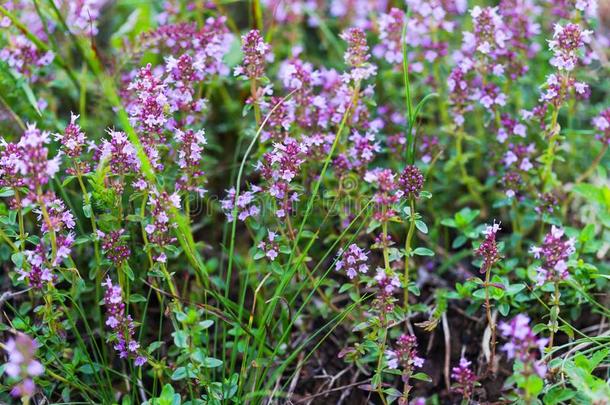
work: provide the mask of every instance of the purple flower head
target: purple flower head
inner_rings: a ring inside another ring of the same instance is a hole
[[[100,148],[100,160],[108,160],[111,175],[117,176],[117,179],[106,179],[110,186],[114,188],[117,192],[121,193],[124,187],[124,185],[121,179],[124,175],[139,171],[139,162],[135,147],[129,141],[124,133],[108,129],[111,140],[104,140]]]
[[[124,229],[119,229],[105,233],[99,230],[97,231],[97,235],[101,240],[101,245],[107,257],[118,267],[119,267],[121,263],[128,259],[131,253],[130,249],[123,238]]]
[[[177,226],[176,222],[170,220],[172,209],[181,209],[181,201],[177,192],[170,194],[166,191],[159,192],[157,189],[153,189],[149,195],[148,205],[152,217],[150,223],[146,225],[145,230],[151,242],[155,244],[160,248],[175,242],[176,238],[171,235],[171,230]],[[156,257],[158,262],[165,262],[166,257],[163,253]]]
[[[491,225],[487,225],[485,230],[483,232],[485,239],[476,250],[475,254],[483,258],[483,263],[480,270],[482,274],[489,271],[493,265],[500,260],[496,239],[497,232],[501,229],[500,224],[495,222]]]
[[[596,130],[600,132],[595,136],[602,142],[610,145],[610,108],[607,108],[594,118],[593,117],[592,123]]]
[[[368,272],[368,254],[362,249],[355,244],[350,244],[346,250],[340,249],[337,256],[338,258],[334,268],[338,271],[345,271],[348,277],[352,279],[356,277],[359,272],[364,274]]]
[[[569,23],[564,26],[556,24],[554,28],[553,39],[549,41],[549,47],[554,55],[550,62],[552,66],[556,67],[560,70],[570,71],[574,69],[579,60],[579,52],[582,52],[584,46],[591,41],[591,36],[593,32],[588,30],[584,30],[577,24]]]
[[[128,90],[134,93],[136,98],[127,108],[130,117],[131,123],[142,131],[146,136],[150,136],[161,133],[167,121],[166,110],[166,106],[168,106],[168,99],[165,93],[165,85],[159,76],[153,72],[151,64],[147,64],[146,66],[140,69],[135,80],[129,84]]]
[[[477,51],[485,55],[492,56],[494,51],[505,48],[507,40],[510,38],[510,31],[507,30],[501,17],[498,13],[498,7],[483,7],[475,6],[470,13],[473,20],[474,33],[464,32],[464,46],[466,50],[473,51]]]
[[[396,211],[391,207],[398,202],[404,193],[399,189],[396,180],[396,174],[390,169],[376,168],[366,172],[364,176],[365,183],[366,182],[376,186],[377,190],[374,196],[374,200],[376,205],[376,210],[374,214],[374,219],[381,221],[387,221],[392,217],[396,215]]]
[[[465,357],[461,357],[460,361],[458,366],[452,368],[451,377],[454,381],[452,388],[453,391],[462,395],[466,398],[468,398],[472,395],[473,391],[477,378],[475,374],[471,368],[471,362],[466,359]]]
[[[273,231],[267,230],[267,240],[263,240],[258,244],[258,248],[263,251],[265,255],[270,261],[274,261],[279,254],[279,246],[278,242],[279,236]]]
[[[19,184],[29,188],[32,193],[34,193],[49,182],[55,175],[59,171],[61,162],[61,153],[50,159],[48,155],[49,151],[46,145],[50,143],[50,137],[48,132],[39,130],[35,124],[28,124],[19,142],[14,146],[8,146],[11,144],[5,144],[5,148],[1,157],[0,166],[0,175],[2,175],[3,181],[12,184]],[[4,180],[5,175],[7,179]]]
[[[527,315],[519,314],[509,322],[500,322],[498,326],[501,333],[508,341],[502,348],[506,353],[509,359],[515,358],[524,363],[532,365],[535,371],[543,378],[547,370],[542,363],[537,360],[537,353],[543,353],[548,340],[545,338],[538,338],[533,332],[531,328],[531,320]]]
[[[407,165],[404,169],[400,175],[399,180],[399,185],[406,198],[418,198],[420,193],[423,189],[424,177],[422,173],[419,168],[414,165]]]
[[[257,218],[260,212],[260,208],[255,204],[256,194],[262,190],[259,186],[252,185],[251,190],[247,191],[241,191],[236,201],[236,192],[235,188],[227,189],[227,195],[224,199],[220,201],[221,207],[225,213],[229,222],[234,220],[233,212],[236,207],[237,218],[241,221],[245,221],[248,217]]]
[[[82,153],[83,149],[86,145],[86,138],[85,134],[77,123],[79,116],[72,113],[71,116],[70,122],[65,129],[63,134],[55,134],[55,139],[61,142],[63,152],[72,159],[78,158]]]
[[[134,358],[136,366],[140,366],[146,363],[146,359],[141,353],[139,343],[134,339],[135,325],[131,316],[125,313],[126,306],[123,300],[121,286],[113,284],[109,277],[101,284],[105,288],[104,299],[104,303],[106,310],[106,324],[110,329],[112,335],[108,339],[115,342],[114,348],[118,353],[120,358]]]
[[[271,49],[270,44],[265,43],[259,31],[255,29],[242,36],[242,51],[244,55],[242,65],[235,68],[234,75],[237,76],[242,76],[251,79],[258,79],[264,76],[265,72],[265,60],[269,57]]]
[[[165,24],[153,31],[143,35],[143,41],[144,45],[158,52],[165,51],[169,54],[180,55],[186,52],[191,56],[195,62],[205,74],[207,78],[213,75],[229,75],[229,70],[222,59],[231,48],[233,37],[226,25],[226,17],[222,16],[216,18],[212,17],[207,18],[203,27],[199,27],[193,23]]]
[[[200,167],[203,159],[202,154],[207,141],[204,130],[195,131],[191,130],[182,131],[179,128],[176,132],[176,139],[179,143],[179,148],[177,154],[177,163],[181,170],[182,174],[177,183],[177,189],[192,192],[196,192],[199,196],[203,196],[206,191],[202,184],[205,181],[204,174]]]
[[[538,274],[537,279],[537,285],[542,285],[546,282],[551,281],[558,281],[568,279],[569,273],[567,263],[569,256],[575,252],[575,240],[572,238],[565,238],[563,229],[552,225],[551,232],[547,233],[540,247],[534,246],[530,247],[530,252],[536,259],[540,259],[541,263],[537,270]]]
[[[353,80],[357,82],[368,78],[376,74],[376,67],[368,62],[370,58],[369,49],[366,38],[366,34],[365,31],[359,28],[349,28],[340,35],[341,39],[347,42],[347,49],[344,55],[345,62],[351,69],[350,73],[344,76],[344,81],[349,82],[347,81]]]
[[[378,20],[379,30],[379,40],[380,44],[373,49],[373,52],[376,57],[385,59],[389,64],[397,64],[402,62],[402,48],[403,40],[402,35],[404,23],[405,15],[403,11],[397,8],[392,8],[389,13],[380,15]]]
[[[35,357],[38,346],[37,342],[25,334],[18,332],[14,338],[10,338],[4,345],[4,349],[7,353],[8,357],[8,361],[4,366],[4,373],[16,383],[10,393],[15,397],[30,397],[34,394],[36,387],[32,378],[42,375],[44,371],[44,367]]]
[[[418,356],[417,349],[417,338],[413,335],[402,334],[397,340],[394,350],[388,350],[385,352],[387,365],[389,369],[398,369],[399,367],[403,369],[403,381],[407,382],[410,375],[414,368],[418,368],[423,367],[424,359]],[[406,377],[407,381],[404,381]]]

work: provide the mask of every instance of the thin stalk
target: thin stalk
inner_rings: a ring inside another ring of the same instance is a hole
[[[405,242],[405,250],[404,273],[404,284],[405,282],[404,292],[403,307],[408,318],[409,308],[409,282],[410,274],[409,263],[411,252],[412,252],[411,245],[415,229],[415,202],[412,196],[410,199],[410,209],[409,226],[407,236]]]
[[[486,315],[488,323],[491,333],[491,353],[489,363],[489,369],[493,374],[495,371],[495,362],[496,340],[496,327],[491,312],[491,307],[490,296],[489,292],[490,282],[491,267],[490,265],[485,274],[485,301]]]

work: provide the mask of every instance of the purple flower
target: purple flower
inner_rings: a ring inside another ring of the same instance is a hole
[[[260,187],[253,185],[250,191],[242,191],[236,200],[236,193],[235,188],[227,189],[227,195],[224,199],[220,201],[221,207],[225,213],[229,222],[234,220],[233,212],[236,207],[237,211],[237,217],[240,221],[244,221],[250,217],[257,218],[260,212],[260,208],[255,203],[256,194],[262,190]]]
[[[406,198],[418,198],[423,186],[424,181],[424,177],[421,171],[414,165],[407,165],[403,170],[400,175],[399,181],[399,185]]]
[[[537,360],[537,352],[542,353],[549,339],[543,338],[538,338],[533,332],[531,328],[531,320],[527,315],[519,314],[509,322],[501,322],[498,326],[502,334],[509,341],[501,348],[506,352],[509,359],[515,358],[526,364],[533,366],[534,370],[543,378],[546,373],[546,368],[543,363]]]
[[[121,288],[118,284],[114,286],[109,276],[101,285],[105,287],[104,302],[106,310],[106,324],[110,329],[112,336],[108,339],[115,342],[114,348],[119,354],[119,358],[134,358],[136,366],[140,366],[146,363],[146,359],[141,353],[139,343],[134,339],[135,325],[130,315],[125,314],[126,306],[123,300]]]
[[[483,258],[483,264],[480,270],[481,273],[485,273],[489,271],[493,265],[500,260],[496,239],[497,232],[501,229],[499,222],[497,225],[495,222],[491,225],[487,225],[483,233],[485,235],[485,239],[476,250],[475,254]]]
[[[610,145],[610,108],[607,108],[594,118],[593,117],[592,123],[596,130],[600,131],[596,136],[598,140],[602,142]]]
[[[102,240],[101,245],[108,258],[118,267],[119,267],[121,263],[128,259],[131,253],[129,248],[123,239],[124,229],[119,229],[105,233],[99,230],[97,232],[97,236]]]
[[[195,62],[205,74],[207,78],[212,75],[229,75],[229,70],[223,60],[230,49],[233,36],[226,25],[226,17],[222,16],[217,18],[211,17],[207,18],[203,27],[199,27],[195,24],[190,23],[170,24],[163,25],[151,32],[144,34],[143,39],[144,45],[158,52],[169,50],[169,54],[178,55],[188,52]]]
[[[402,334],[396,341],[396,348],[393,350],[387,350],[385,353],[388,368],[393,369],[403,368],[403,381],[407,382],[410,375],[414,368],[418,368],[423,367],[424,359],[418,356],[417,349],[417,338],[413,335]]]
[[[104,140],[100,148],[100,160],[108,160],[110,172],[116,179],[108,178],[104,180],[120,194],[124,188],[122,177],[127,174],[139,171],[139,162],[135,148],[128,140],[125,133],[108,129],[111,140]]]
[[[338,258],[334,268],[338,271],[344,270],[349,278],[352,279],[356,277],[359,272],[364,274],[368,272],[368,254],[362,249],[355,244],[350,244],[346,250],[340,249],[337,256]]]
[[[405,15],[403,11],[397,8],[392,8],[388,14],[381,14],[378,19],[379,31],[379,43],[373,50],[374,55],[379,58],[384,58],[389,64],[397,64],[402,62],[402,48],[403,40],[402,35],[404,23]]]
[[[471,369],[471,362],[466,359],[465,357],[461,357],[460,361],[458,366],[452,368],[451,377],[455,382],[452,386],[452,390],[462,395],[466,398],[468,398],[472,395],[473,391],[477,378],[475,374]]]
[[[567,263],[569,256],[575,252],[575,241],[572,237],[568,239],[564,238],[564,229],[552,225],[551,232],[547,233],[540,247],[534,246],[530,247],[530,253],[537,259],[541,259],[542,263],[537,268],[538,275],[536,285],[542,285],[546,282],[551,281],[557,282],[569,278],[569,273]]]
[[[277,257],[279,253],[278,235],[275,232],[267,230],[267,241],[263,240],[258,244],[258,248],[262,250],[265,254],[265,255],[270,261],[274,261]]]
[[[207,142],[204,130],[195,131],[191,130],[183,131],[179,129],[175,133],[176,140],[180,143],[177,155],[177,162],[183,174],[179,179],[177,185],[177,189],[192,192],[196,192],[199,196],[203,196],[206,191],[202,184],[205,180],[204,173],[200,168],[202,161],[202,153]]]
[[[552,66],[556,67],[560,70],[570,71],[574,69],[579,60],[579,54],[583,49],[585,45],[591,41],[591,36],[593,32],[588,30],[582,30],[579,24],[569,23],[564,26],[556,24],[554,28],[553,39],[549,41],[549,47],[554,55],[550,62]]]
[[[258,79],[264,76],[265,72],[265,61],[270,55],[270,46],[265,43],[259,31],[255,29],[242,36],[242,51],[244,55],[242,65],[235,68],[234,75],[237,76],[242,76],[251,79]]]
[[[174,221],[170,221],[170,213],[172,209],[180,209],[181,205],[180,196],[176,193],[170,194],[166,191],[159,192],[155,187],[149,194],[148,205],[152,217],[150,223],[146,225],[145,230],[151,242],[157,245],[158,249],[162,250],[166,246],[176,241],[176,238],[171,235],[171,230],[178,226]],[[167,257],[161,252],[156,258],[157,261],[165,263]]]
[[[356,82],[366,79],[376,74],[376,67],[368,62],[370,58],[369,49],[364,30],[357,28],[349,28],[340,35],[341,39],[347,42],[347,49],[344,55],[345,63],[351,68],[350,73],[346,74],[344,78],[344,81],[352,80]]]
[[[36,341],[21,332],[17,332],[14,338],[10,338],[4,345],[4,349],[8,355],[8,361],[4,366],[4,373],[15,382],[10,394],[16,397],[30,397],[34,394],[36,387],[33,381],[33,378],[43,374],[44,368],[42,364],[36,360],[35,355],[38,345]]]

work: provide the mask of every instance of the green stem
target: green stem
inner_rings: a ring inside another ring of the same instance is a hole
[[[403,306],[407,317],[409,313],[409,270],[409,262],[411,254],[411,244],[415,229],[415,204],[414,199],[415,198],[411,197],[410,202],[410,209],[409,226],[407,236],[405,242],[405,249],[404,272],[404,297]]]

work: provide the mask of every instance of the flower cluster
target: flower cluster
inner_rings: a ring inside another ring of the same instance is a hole
[[[554,28],[553,38],[549,42],[549,47],[554,55],[550,62],[552,66],[555,66],[558,70],[573,71],[579,60],[579,54],[583,49],[591,40],[592,31],[582,29],[578,24],[569,23],[564,26],[556,24]]]
[[[147,359],[140,351],[140,345],[134,337],[135,324],[130,314],[126,314],[126,306],[123,300],[121,287],[113,284],[109,277],[102,284],[105,289],[104,300],[104,304],[106,308],[106,324],[110,329],[112,333],[110,339],[116,342],[114,346],[115,350],[119,353],[119,358],[124,358],[133,357],[135,366],[140,366],[146,363]]]
[[[471,370],[471,362],[464,357],[461,358],[458,366],[452,368],[451,374],[451,378],[455,381],[452,385],[452,390],[460,394],[467,399],[471,397],[477,380],[477,375]]]
[[[476,250],[475,254],[483,258],[483,263],[480,269],[481,273],[486,273],[490,270],[492,266],[500,260],[496,239],[497,232],[501,229],[499,224],[494,223],[491,225],[487,225],[483,233],[485,235],[485,239]]]
[[[252,30],[242,36],[242,51],[244,55],[242,65],[235,68],[234,73],[235,76],[242,76],[249,79],[258,79],[264,76],[265,72],[265,61],[270,55],[270,46],[264,42],[263,38],[258,30]]]
[[[407,165],[403,170],[400,175],[399,180],[399,185],[406,198],[418,198],[423,186],[424,181],[424,177],[422,173],[419,168],[414,165]]]
[[[359,28],[350,28],[342,33],[340,36],[343,40],[347,42],[347,49],[344,55],[345,62],[351,69],[350,73],[345,76],[346,81],[352,80],[356,82],[367,79],[376,74],[376,68],[377,67],[367,62],[370,58],[369,49],[366,38],[366,34],[365,31]]]
[[[202,160],[202,153],[207,142],[203,129],[198,131],[188,130],[184,131],[177,129],[175,136],[176,141],[179,142],[179,148],[177,154],[177,162],[182,172],[177,184],[177,189],[192,192],[196,192],[200,197],[204,195],[206,191],[202,184],[204,181],[204,173],[200,168]]]
[[[240,221],[245,221],[248,217],[257,218],[260,212],[260,208],[255,203],[256,194],[262,190],[260,187],[253,185],[251,190],[243,192],[242,190],[236,200],[236,192],[235,188],[227,189],[227,195],[224,199],[220,201],[223,210],[229,222],[233,222],[235,218],[233,212],[236,209],[237,217]]]
[[[397,340],[395,345],[395,349],[386,351],[385,354],[388,368],[393,369],[398,369],[399,367],[403,369],[403,382],[407,383],[411,373],[416,368],[423,367],[424,359],[418,356],[417,349],[417,338],[413,335],[402,334]]]
[[[499,327],[502,334],[508,341],[502,348],[506,353],[509,359],[517,359],[533,369],[539,376],[543,377],[546,373],[546,365],[541,361],[537,360],[537,353],[543,353],[548,340],[545,338],[538,338],[531,329],[531,320],[527,315],[519,314],[509,322],[500,322]]]
[[[109,259],[118,267],[129,258],[131,251],[124,240],[125,229],[119,229],[105,233],[99,230],[97,231],[97,235],[102,241],[101,245],[108,259]]]
[[[267,231],[267,240],[261,240],[259,244],[258,243],[258,248],[263,251],[265,255],[269,260],[274,261],[277,257],[279,253],[278,235],[272,231]]]
[[[537,268],[537,285],[542,285],[546,282],[551,281],[558,281],[567,279],[569,274],[567,261],[570,255],[574,253],[575,249],[575,240],[572,238],[565,238],[563,229],[552,225],[551,231],[547,233],[541,246],[532,246],[530,251],[536,259],[541,259],[542,263]]]
[[[124,189],[123,177],[128,174],[137,172],[139,169],[139,162],[135,147],[129,141],[124,133],[112,130],[109,130],[110,140],[104,140],[100,148],[100,160],[108,160],[109,169],[114,178],[105,178],[106,184],[114,189],[119,193]]]
[[[610,108],[603,110],[597,117],[593,118],[592,123],[596,130],[599,131],[596,136],[602,143],[610,145]]]
[[[390,169],[376,168],[365,173],[364,180],[368,183],[375,185],[377,190],[374,196],[374,201],[376,205],[376,210],[374,214],[374,218],[381,222],[389,221],[396,213],[392,206],[397,203],[398,203],[403,194],[402,190],[398,190],[398,186],[395,178],[396,174]]]
[[[226,25],[226,16],[210,17],[205,20],[205,24],[201,27],[191,23],[165,24],[154,30],[143,35],[143,41],[149,49],[159,52],[169,50],[169,54],[178,55],[188,53],[193,57],[197,64],[205,74],[205,79],[215,75],[221,75],[225,76],[229,74],[229,69],[224,62],[224,58],[230,48],[233,37]]]
[[[150,193],[148,203],[152,219],[150,223],[145,226],[145,230],[151,242],[157,245],[160,250],[165,246],[174,242],[177,239],[171,235],[170,231],[178,225],[175,222],[170,220],[170,211],[173,209],[181,209],[180,196],[176,193],[170,194],[166,191],[160,191],[153,189]],[[158,262],[165,263],[167,259],[166,254],[162,252],[155,257]]]
[[[369,268],[367,263],[368,259],[368,254],[362,249],[355,244],[350,244],[347,249],[340,249],[337,255],[337,260],[334,268],[338,271],[345,271],[347,276],[351,279],[355,278],[360,273],[366,274]]]
[[[287,136],[282,143],[274,143],[273,150],[264,154],[262,162],[259,162],[257,169],[268,183],[267,192],[278,201],[279,205],[276,215],[281,218],[289,215],[292,209],[292,204],[298,200],[298,193],[290,191],[290,183],[298,174],[301,166],[305,161],[305,157],[307,153],[307,148],[305,144],[297,141],[293,138]]]
[[[12,396],[26,398],[32,397],[35,392],[36,388],[33,378],[42,375],[44,371],[43,365],[37,360],[35,356],[38,345],[36,341],[24,333],[18,332],[14,338],[10,338],[3,346],[8,355],[8,361],[4,366],[4,371],[7,376],[16,382],[11,391]]]
[[[389,13],[380,15],[378,20],[379,28],[379,39],[380,43],[373,48],[373,53],[376,57],[385,59],[389,64],[397,64],[402,62],[402,51],[403,41],[402,37],[405,15],[403,11],[397,8],[392,8]]]

